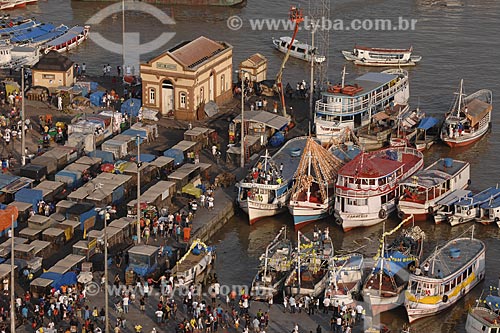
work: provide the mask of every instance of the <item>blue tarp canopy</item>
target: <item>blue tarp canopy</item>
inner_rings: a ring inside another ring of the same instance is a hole
[[[142,162],[146,162],[148,163],[154,161],[157,157],[156,155],[150,154],[140,154],[140,161]],[[137,160],[137,155],[134,155],[133,158],[135,160]]]
[[[53,272],[45,272],[39,277],[42,278],[51,280],[54,282],[50,285],[54,285],[54,284],[59,282],[63,275],[59,273]]]
[[[142,103],[140,99],[132,98],[125,100],[121,106],[121,112],[136,117],[138,116]]]
[[[0,174],[0,189],[1,189],[17,180],[20,177],[4,174]]]
[[[419,129],[427,130],[435,126],[440,121],[436,118],[432,117],[426,117],[421,120],[418,126],[418,130]]]
[[[91,93],[89,98],[92,105],[97,106],[102,106],[102,100],[105,93],[104,91],[97,91],[93,93]]]
[[[495,311],[496,311],[500,310],[500,298],[499,296],[489,295],[485,298],[486,303],[488,306],[489,307]]]
[[[183,163],[184,161],[184,154],[181,150],[173,148],[166,150],[163,154],[164,156],[174,158],[174,163],[175,165],[179,165]]]
[[[383,267],[383,272],[389,276],[393,276],[397,274],[400,270],[407,267],[413,260],[402,253],[398,251],[394,251],[396,252],[387,253],[384,260]],[[375,273],[380,271],[380,260],[383,259],[378,259],[376,267],[374,271]]]
[[[35,211],[37,210],[37,206],[38,202],[43,200],[43,194],[42,190],[31,189],[25,188],[21,188],[15,195],[15,201],[18,201],[32,204]]]
[[[75,272],[68,272],[64,274],[63,274],[59,280],[58,281],[54,281],[51,285],[55,288],[59,290],[61,286],[75,285],[77,282],[77,276]]]
[[[94,157],[101,158],[103,163],[114,163],[114,157],[112,152],[99,150],[96,150],[89,153],[90,158],[91,157]]]

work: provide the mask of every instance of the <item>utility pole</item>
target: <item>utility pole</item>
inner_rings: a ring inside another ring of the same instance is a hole
[[[21,119],[22,123],[21,128],[22,126],[21,133],[22,137],[21,138],[21,164],[23,167],[26,163],[26,156],[25,152],[26,148],[25,143],[25,137],[26,133],[25,128],[25,77],[24,64],[21,68],[21,91],[22,89],[21,98],[22,96],[21,103]]]
[[[311,54],[310,75],[310,90],[309,111],[309,136],[313,135],[312,134],[313,109],[314,89],[314,82],[313,84],[314,76],[314,65],[316,54],[315,50],[314,49],[314,35],[316,27],[314,23],[312,23],[311,26],[311,34],[312,38],[311,43]]]
[[[141,215],[141,204],[140,200],[141,192],[141,181],[140,170],[141,166],[140,157],[140,135],[137,135],[137,215],[137,240],[139,245],[141,241],[141,227],[140,223]]]
[[[241,136],[241,157],[240,164],[241,168],[244,168],[245,160],[245,144],[244,123],[244,105],[245,97],[244,76],[244,71],[240,69],[241,85]]]
[[[14,272],[15,268],[14,259],[15,258],[14,251],[14,215],[11,215],[11,227],[10,231],[11,239],[11,257],[10,292],[10,327],[11,333],[16,333],[15,316],[15,300],[14,296],[15,292],[15,276]]]
[[[105,260],[104,264],[105,272],[104,270],[105,280],[105,291],[104,289],[105,297],[105,333],[109,333],[109,304],[108,283],[109,279],[108,272],[108,241],[107,226],[109,217],[109,213],[107,208],[104,214],[104,260]]]

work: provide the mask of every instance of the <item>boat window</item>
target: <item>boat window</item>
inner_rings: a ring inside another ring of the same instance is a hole
[[[376,180],[374,179],[370,179],[369,181],[369,185],[375,185],[376,184]]]
[[[282,47],[287,47],[287,46],[286,42],[282,41],[281,44]]]
[[[361,182],[362,180],[361,184],[364,185],[368,185],[368,181],[370,180],[367,179],[362,179]]]
[[[301,48],[297,48],[297,52],[302,53],[306,53],[306,50]]]
[[[444,288],[444,293],[447,293],[450,289],[450,284],[449,283],[445,285]]]
[[[382,197],[381,195],[381,203],[384,204],[387,202],[387,195],[383,195]]]
[[[296,49],[295,45],[294,47],[293,45],[290,49],[291,51],[295,51]]]

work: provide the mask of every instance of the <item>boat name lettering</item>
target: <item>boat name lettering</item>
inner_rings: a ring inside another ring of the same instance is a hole
[[[368,217],[368,214],[350,214],[345,217],[349,218],[364,218]]]
[[[177,66],[176,64],[172,64],[157,62],[156,64],[156,68],[160,69],[173,70],[177,70]]]

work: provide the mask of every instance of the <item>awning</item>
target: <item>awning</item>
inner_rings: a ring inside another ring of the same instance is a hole
[[[273,128],[277,130],[281,130],[285,128],[291,121],[286,117],[280,116],[276,114],[270,112],[264,111],[245,111],[244,116],[244,120],[247,122],[256,122],[261,123],[269,127]],[[241,114],[234,119],[235,124],[241,122]]]
[[[371,117],[376,121],[384,120],[390,118],[390,116],[385,112],[380,112],[376,113],[376,114]]]
[[[418,130],[419,129],[427,130],[435,126],[439,121],[439,119],[432,117],[426,117],[421,120],[418,126]]]

